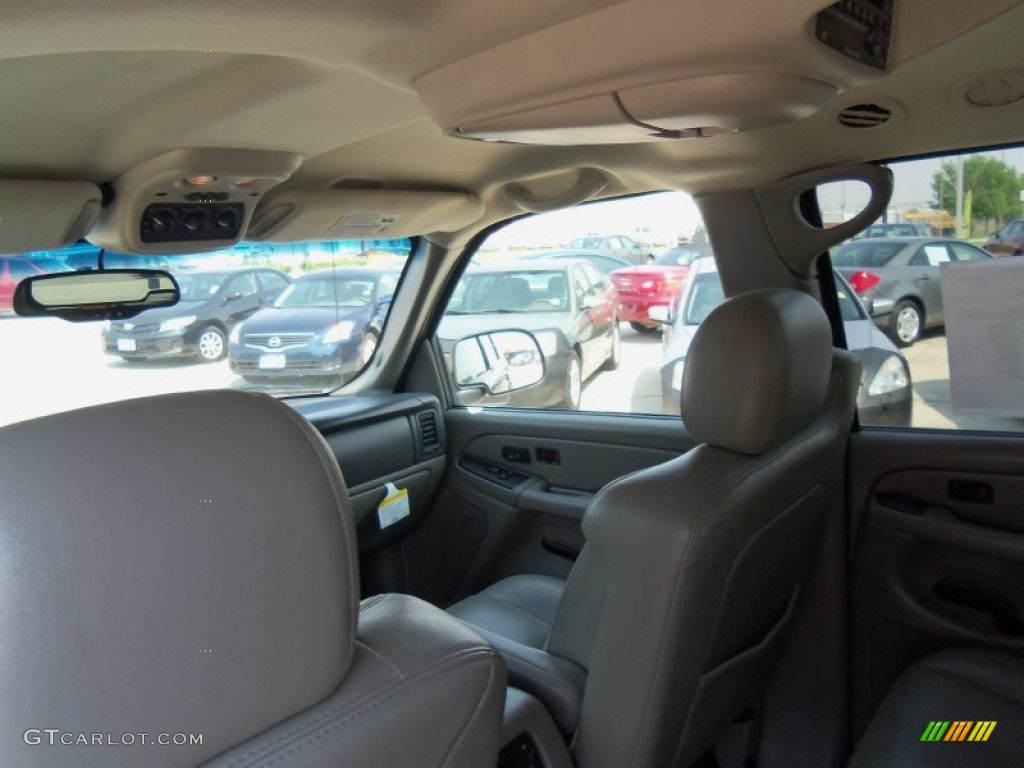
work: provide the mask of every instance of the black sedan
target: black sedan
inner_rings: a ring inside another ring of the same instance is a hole
[[[256,313],[232,333],[229,346],[229,363],[232,370],[247,382],[257,384],[297,384],[308,383],[340,385],[354,377],[372,357],[400,274],[393,270],[349,267],[310,272],[295,280],[271,306]]]
[[[532,332],[538,341],[545,360],[545,377],[540,384],[486,400],[490,403],[538,407],[557,406],[576,409],[580,406],[583,382],[600,368],[614,369],[618,366],[621,356],[616,292],[610,281],[584,259],[545,260],[534,263],[524,262],[476,268],[469,270],[457,286],[438,331],[446,358],[456,340],[473,334],[504,329],[518,329]],[[474,394],[473,403],[482,402]]]
[[[857,398],[859,417],[863,424],[894,426],[910,426],[912,407],[911,375],[907,360],[876,327],[861,304],[841,277],[836,276],[836,287],[849,350],[860,359],[862,366],[861,382]],[[663,336],[663,363],[661,371],[663,400],[663,411],[678,414],[681,384],[689,347],[699,325],[725,298],[715,262],[711,259],[700,259],[691,269]]]
[[[178,356],[197,356],[204,362],[220,361],[226,354],[228,333],[243,320],[270,303],[288,287],[290,281],[283,273],[267,268],[252,268],[237,270],[196,271],[176,276],[181,292],[181,299],[177,305],[148,310],[126,321],[112,321],[103,329],[104,349],[107,354],[119,356],[129,361]]]

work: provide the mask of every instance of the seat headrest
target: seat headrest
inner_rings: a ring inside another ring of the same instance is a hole
[[[130,400],[14,424],[0,430],[0,570],[4,577],[0,721],[12,727],[55,727],[83,733],[204,732],[202,748],[188,750],[189,762],[200,762],[325,699],[344,678],[352,656],[358,603],[356,556],[350,503],[338,466],[321,437],[291,409],[268,396],[216,390]],[[20,742],[22,736],[4,732],[7,743]],[[134,764],[126,747],[124,765]]]
[[[815,418],[823,406],[830,376],[832,347],[830,326],[823,309],[812,297],[794,290],[764,289],[739,295],[722,303],[703,320],[691,344],[684,370],[681,391],[681,414],[688,432],[698,441],[746,454],[759,455],[787,441]]]

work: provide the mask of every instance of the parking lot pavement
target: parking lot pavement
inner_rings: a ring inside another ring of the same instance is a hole
[[[118,400],[172,392],[223,388],[236,385],[238,379],[231,373],[226,361],[203,365],[193,360],[171,360],[128,362],[104,353],[101,346],[101,322],[71,323],[55,318],[26,318],[0,317],[0,357],[6,364],[1,368],[18,371],[18,376],[4,375],[0,399],[0,425],[48,414],[55,411],[55,404],[66,410]]]
[[[599,372],[586,383],[581,400],[581,410],[627,413],[649,413],[658,414],[663,413],[660,374],[662,356],[661,333],[645,334],[637,333],[626,323],[621,323],[622,359],[618,370]]]

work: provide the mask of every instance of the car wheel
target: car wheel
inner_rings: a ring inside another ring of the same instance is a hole
[[[223,359],[226,353],[227,347],[225,334],[217,326],[209,325],[202,329],[199,335],[197,347],[198,355],[201,360],[205,362],[214,362]]]
[[[655,333],[658,329],[658,325],[650,326],[635,322],[630,322],[630,327],[638,333],[647,334]]]
[[[921,311],[917,304],[911,301],[904,300],[897,303],[893,311],[890,322],[890,333],[897,345],[901,347],[908,347],[915,343],[920,337],[922,326],[922,320]]]
[[[564,401],[564,407],[573,410],[578,410],[580,405],[582,390],[582,375],[580,359],[578,354],[575,350],[571,350],[569,354],[566,377]]]
[[[377,346],[377,336],[372,332],[368,332],[364,337],[359,347],[361,367],[365,367],[372,357]]]
[[[618,320],[613,321],[612,331],[611,348],[608,357],[603,366],[604,370],[611,371],[615,370],[619,367],[621,360],[621,335]]]

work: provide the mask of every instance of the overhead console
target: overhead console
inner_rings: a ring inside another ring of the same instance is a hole
[[[236,244],[244,234],[257,204],[266,192],[291,176],[301,163],[302,156],[294,153],[256,150],[214,149],[177,149],[142,163],[113,180],[109,187],[107,204],[87,239],[106,249],[117,252],[140,253],[176,253],[214,250]]]
[[[457,191],[362,188],[300,189],[293,188],[276,191],[260,204],[249,226],[246,236],[249,240],[276,242],[302,242],[353,239],[409,237],[429,232],[452,232],[467,226],[483,215],[483,204],[479,198],[469,193]]]
[[[739,0],[724,0],[699,6],[674,0],[626,0],[474,54],[424,74],[414,84],[427,111],[447,135],[468,139],[551,145],[602,144],[714,139],[807,118],[819,111],[843,91],[881,78],[903,63],[1012,7],[1018,0],[974,0],[969,6],[959,5],[956,14],[937,12],[933,0],[805,0],[759,5]]]

